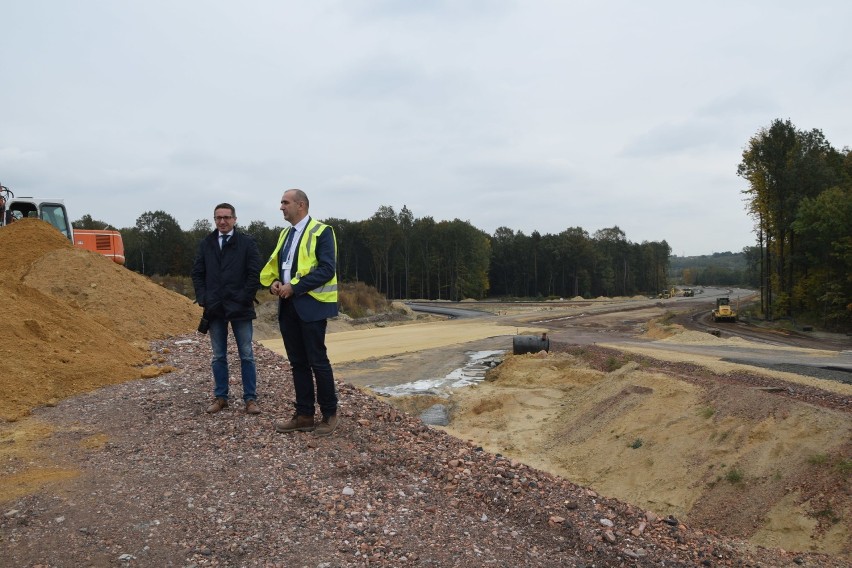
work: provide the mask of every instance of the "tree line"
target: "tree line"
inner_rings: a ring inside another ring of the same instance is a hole
[[[742,192],[746,195],[748,213],[754,219],[757,244],[749,255],[758,272],[757,279],[761,293],[761,309],[767,320],[785,316],[818,321],[830,328],[849,330],[852,326],[852,151],[847,147],[840,151],[833,148],[819,129],[799,130],[788,120],[775,119],[768,127],[762,128],[749,140],[736,173],[748,182],[748,188]]]
[[[672,256],[670,260],[669,278],[670,282],[689,287],[704,286],[721,286],[755,288],[759,287],[759,282],[753,261],[754,255],[754,247],[747,247],[741,252],[719,252],[708,255],[685,257]]]
[[[381,206],[370,218],[358,221],[334,218],[322,220],[335,228],[338,244],[338,278],[345,283],[359,281],[373,286],[389,298],[412,298],[457,300],[493,297],[588,297],[644,294],[654,294],[668,285],[666,277],[671,249],[665,241],[632,243],[618,226],[597,231],[591,235],[580,227],[569,228],[557,234],[524,233],[500,226],[492,236],[463,220],[437,221],[430,217],[416,217],[405,205],[398,213],[392,206]],[[146,275],[189,275],[199,241],[214,229],[211,220],[198,219],[189,230],[183,230],[173,216],[164,211],[148,211],[139,216],[134,227],[120,229],[124,243],[127,268]],[[239,230],[254,236],[263,256],[272,253],[282,227],[270,227],[263,221],[254,221]],[[85,214],[74,226],[93,229],[113,228]]]

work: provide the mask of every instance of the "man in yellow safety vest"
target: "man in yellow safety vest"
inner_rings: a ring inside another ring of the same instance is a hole
[[[270,293],[279,297],[279,325],[288,358],[291,364],[296,398],[294,416],[288,421],[277,421],[274,428],[279,432],[310,431],[319,436],[328,436],[337,428],[339,421],[337,413],[338,400],[332,368],[327,355],[325,337],[328,319],[338,315],[338,294],[336,268],[337,246],[333,228],[309,217],[309,199],[301,189],[288,189],[282,196],[280,209],[291,226],[282,230],[277,244],[260,276],[261,285],[269,287]],[[317,404],[322,415],[321,422],[315,423],[314,416]]]

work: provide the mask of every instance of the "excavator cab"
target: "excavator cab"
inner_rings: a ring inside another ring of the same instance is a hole
[[[10,196],[5,203],[5,214],[0,217],[0,226],[25,218],[38,218],[52,225],[64,235],[73,242],[73,230],[63,201],[58,199],[44,199],[28,197],[18,197]]]
[[[0,185],[0,227],[25,218],[38,218],[50,224],[71,241],[75,247],[92,251],[104,255],[120,265],[125,265],[125,255],[122,237],[120,232],[116,230],[86,230],[82,229],[74,230],[68,216],[64,202],[60,199],[46,199],[30,197],[15,197],[14,193],[5,186]]]

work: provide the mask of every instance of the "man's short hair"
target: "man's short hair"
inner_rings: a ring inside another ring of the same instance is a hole
[[[228,203],[221,203],[214,208],[214,212],[219,209],[228,209],[232,212],[231,213],[232,216],[236,216],[235,210],[234,206]]]
[[[309,200],[307,194],[302,190],[297,188],[293,188],[287,191],[293,191],[295,196],[294,201],[300,202],[304,202],[309,209]]]

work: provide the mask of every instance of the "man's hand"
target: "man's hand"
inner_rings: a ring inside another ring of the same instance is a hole
[[[274,281],[270,288],[270,292],[275,295],[281,298],[289,298],[293,296],[293,290],[292,286],[288,283],[284,283],[280,281]]]

